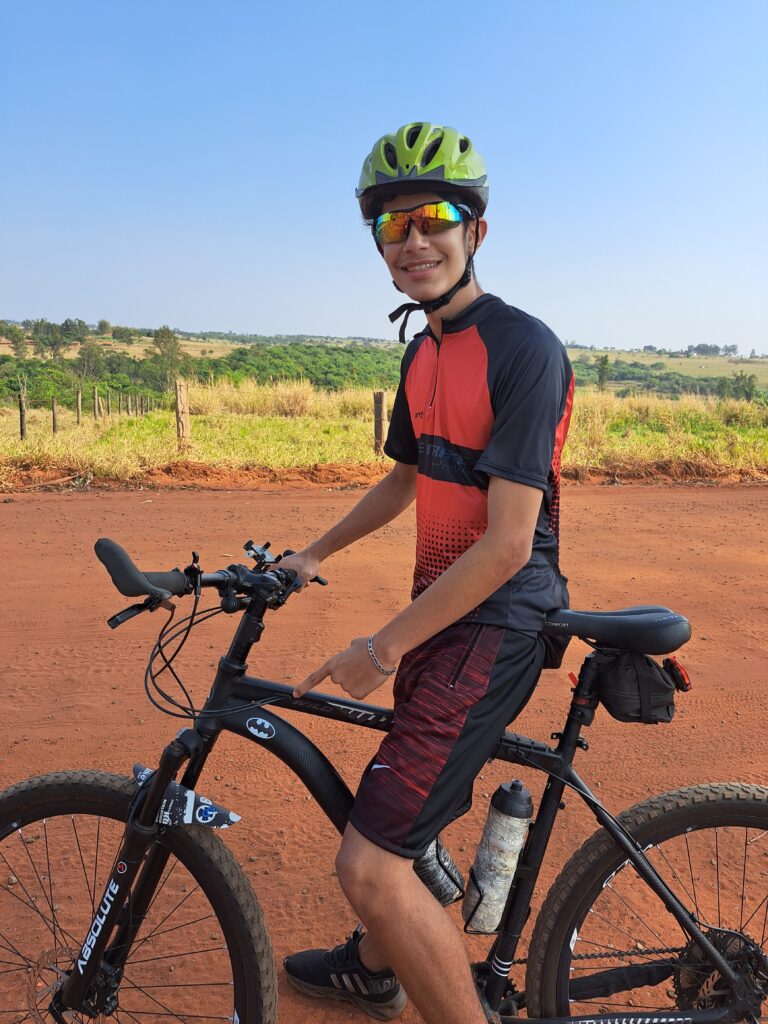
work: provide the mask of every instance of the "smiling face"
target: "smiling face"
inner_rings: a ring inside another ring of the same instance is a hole
[[[410,298],[418,302],[426,302],[439,297],[455,285],[462,275],[473,244],[475,227],[474,222],[464,222],[456,227],[430,235],[420,233],[416,224],[412,224],[405,241],[388,243],[382,246],[382,254],[395,284]],[[439,202],[442,197],[433,191],[393,197],[383,204],[382,212],[412,209],[422,204]],[[474,279],[468,287],[474,294],[465,296],[471,301],[475,296],[476,283]],[[480,242],[485,234],[485,222],[481,220]]]

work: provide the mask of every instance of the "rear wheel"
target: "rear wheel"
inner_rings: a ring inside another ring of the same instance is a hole
[[[135,784],[128,779],[103,773],[71,772],[29,779],[0,795],[0,1024],[52,1023],[48,1009],[53,993],[72,967],[111,874]],[[97,1018],[127,1024],[236,1021],[240,1024],[273,1024],[276,1020],[276,981],[272,950],[258,903],[239,865],[216,835],[201,826],[182,826],[159,834],[157,840],[170,855],[148,912],[126,964],[114,1013]],[[69,1018],[82,1024],[93,1019],[77,1012]]]
[[[609,835],[601,828],[565,865],[542,907],[531,940],[526,981],[526,1001],[529,1017],[571,1016],[716,1008],[732,1000],[731,992],[645,882],[641,880]],[[768,788],[737,784],[694,786],[645,801],[618,817],[646,852],[646,856],[727,960],[754,985],[768,991]]]

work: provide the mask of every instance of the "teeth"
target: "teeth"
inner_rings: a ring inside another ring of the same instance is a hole
[[[428,263],[414,264],[407,265],[405,269],[411,272],[424,270],[433,268],[433,267],[437,266],[437,262],[432,262]]]

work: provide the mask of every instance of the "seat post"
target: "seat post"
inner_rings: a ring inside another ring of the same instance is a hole
[[[563,732],[553,734],[553,738],[559,739],[557,750],[569,765],[571,764],[577,747],[587,749],[586,741],[580,738],[581,729],[592,725],[598,701],[595,691],[596,665],[594,657],[591,653],[584,659],[577,678],[570,672],[569,677],[574,684],[572,691],[572,698]]]

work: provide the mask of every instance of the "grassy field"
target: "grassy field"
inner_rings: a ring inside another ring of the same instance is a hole
[[[369,391],[322,392],[301,381],[271,386],[246,385],[191,388],[192,440],[185,452],[178,451],[173,411],[161,410],[140,418],[85,419],[79,428],[72,413],[59,410],[57,435],[52,434],[49,410],[29,410],[27,440],[19,441],[17,410],[0,408],[0,487],[9,487],[20,472],[38,469],[64,475],[79,474],[116,481],[136,481],[149,471],[184,461],[245,470],[257,467],[307,467],[325,463],[365,464],[374,462],[372,397]],[[610,394],[582,390],[578,394],[563,463],[565,476],[580,479],[596,474],[635,479],[663,476],[675,479],[736,478],[757,479],[768,477],[768,407],[734,400],[720,401],[692,396],[673,401],[652,396],[620,399]]]

